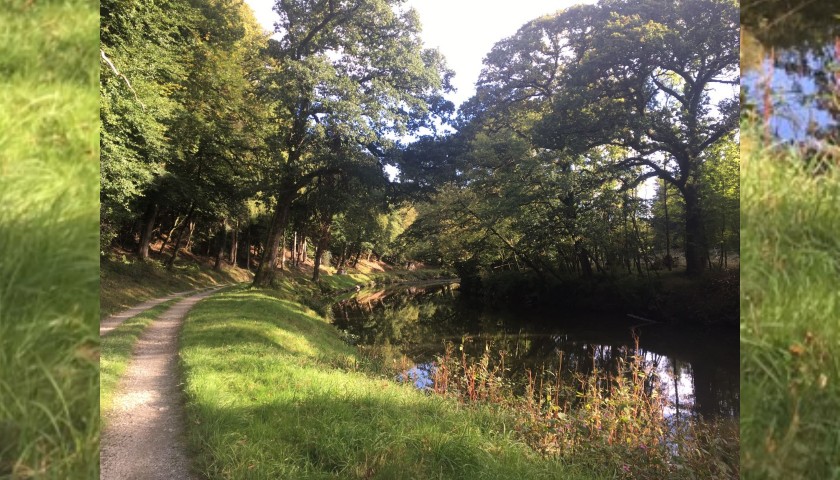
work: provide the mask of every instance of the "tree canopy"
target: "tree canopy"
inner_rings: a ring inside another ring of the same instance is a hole
[[[363,253],[394,263],[420,261],[480,277],[508,271],[547,283],[607,275],[646,275],[660,268],[674,267],[681,251],[686,272],[693,277],[710,268],[723,268],[738,246],[738,98],[738,4],[731,0],[603,0],[597,4],[577,6],[532,20],[488,51],[475,96],[457,110],[445,97],[453,75],[440,51],[424,47],[418,14],[399,0],[276,0],[276,36],[263,35],[248,7],[235,0],[170,0],[143,5],[113,0],[102,2],[101,96],[102,140],[102,250],[117,244],[148,258],[150,244],[171,248],[170,264],[181,249],[199,249],[256,271],[255,284],[269,285],[277,269],[311,256],[340,270],[356,263]],[[400,172],[394,180],[385,171],[389,164]]]

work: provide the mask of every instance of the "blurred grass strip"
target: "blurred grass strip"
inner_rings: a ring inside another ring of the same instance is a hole
[[[0,439],[0,478],[97,478],[99,469],[98,316],[98,3],[78,1],[6,1],[0,19],[0,220]]]
[[[743,127],[741,186],[741,247],[743,268],[741,274],[741,390],[742,394],[741,443],[742,479],[793,479],[840,478],[840,394],[840,288],[840,170],[835,166],[817,175],[808,166],[809,160],[796,151],[761,144],[755,126],[747,122]]]

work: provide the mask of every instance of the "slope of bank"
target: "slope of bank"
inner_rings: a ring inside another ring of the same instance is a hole
[[[196,454],[196,466],[208,478],[405,478],[568,479],[597,477],[538,455],[515,437],[512,418],[492,408],[469,407],[453,400],[424,394],[409,386],[366,374],[359,367],[362,361],[356,350],[342,341],[336,329],[284,290],[250,289],[244,287],[209,298],[190,313],[182,335],[182,360],[184,369],[190,443]]]
[[[144,262],[135,259],[129,253],[114,251],[100,258],[100,317],[103,318],[149,299],[161,297],[173,293],[226,284],[246,282],[252,279],[251,273],[244,269],[225,264],[220,271],[213,270],[211,259],[192,257],[176,262],[172,269],[167,269],[160,258],[155,256]]]

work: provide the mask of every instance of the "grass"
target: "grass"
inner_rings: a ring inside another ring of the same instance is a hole
[[[744,267],[741,279],[741,391],[742,395],[741,444],[742,475],[746,479],[785,479],[840,478],[840,359],[837,353],[840,342],[840,305],[837,288],[840,271],[840,209],[840,171],[836,168],[814,175],[806,166],[807,160],[795,153],[768,148],[758,142],[759,135],[748,126],[743,137],[741,182],[742,188],[741,237]]]
[[[98,3],[85,0],[6,2],[0,24],[0,92],[0,136],[0,366],[0,478],[37,479],[97,478],[99,471],[98,334],[96,327],[98,311],[98,96],[96,86],[98,79]]]
[[[107,335],[101,339],[100,380],[100,415],[104,418],[111,409],[116,388],[130,362],[136,342],[142,334],[145,328],[175,303],[182,299],[178,298],[165,302],[146,311],[141,314],[127,320]]]
[[[277,291],[240,288],[208,298],[190,312],[180,340],[187,401],[188,437],[199,472],[211,479],[315,479],[338,478],[361,479],[508,479],[512,478],[551,479],[599,478],[598,474],[566,465],[560,461],[538,455],[515,435],[513,417],[490,406],[467,406],[455,400],[422,393],[414,388],[358,371],[359,353],[342,341],[337,330],[316,313],[287,295],[293,288],[291,282]]]
[[[173,269],[168,269],[158,260],[150,259],[145,262],[138,261],[125,254],[112,253],[101,259],[100,278],[101,282],[100,313],[101,318],[126,309],[146,300],[165,296],[171,293],[193,290],[204,287],[223,284],[244,282],[250,280],[250,273],[240,268],[225,267],[221,272],[216,272],[205,262],[186,261],[177,263]]]

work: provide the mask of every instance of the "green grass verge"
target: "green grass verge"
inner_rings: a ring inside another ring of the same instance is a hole
[[[316,479],[339,478],[362,479],[558,479],[595,478],[591,472],[585,473],[538,455],[514,436],[512,418],[489,407],[467,406],[451,399],[423,394],[411,387],[357,371],[360,360],[355,349],[342,342],[337,330],[307,307],[287,297],[287,292],[239,288],[208,298],[189,313],[181,338],[181,357],[184,370],[188,418],[188,436],[198,470],[209,479]]]
[[[189,261],[185,263],[178,262],[173,269],[168,269],[158,261],[153,259],[143,262],[123,256],[112,254],[101,258],[100,277],[101,281],[100,304],[100,314],[102,318],[134,306],[146,300],[165,296],[171,293],[186,291],[216,285],[249,281],[251,275],[243,269],[227,267],[220,272],[213,271],[210,266]]]
[[[836,170],[814,175],[806,168],[806,160],[795,154],[769,150],[756,144],[757,134],[746,129],[742,157],[741,245],[743,268],[741,278],[741,447],[742,479],[789,479],[840,478],[840,357],[837,353],[840,346],[840,298],[837,293],[840,273],[840,171]]]
[[[97,478],[99,473],[98,340],[98,148],[98,3],[85,0],[13,2],[4,2],[0,25],[0,140],[0,478],[39,479]]]
[[[146,311],[139,315],[129,319],[101,339],[100,380],[100,411],[103,419],[111,409],[116,388],[131,360],[135,344],[145,329],[166,310],[182,299],[176,298],[163,303]]]

